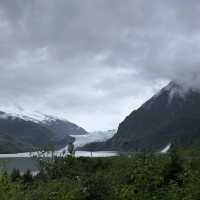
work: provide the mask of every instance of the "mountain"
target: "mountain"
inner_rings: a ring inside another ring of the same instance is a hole
[[[74,141],[74,138],[69,135],[73,134],[85,134],[86,132],[85,130],[70,122],[53,117],[45,115],[39,118],[33,118],[33,116],[26,116],[21,114],[13,113],[12,114],[0,111],[0,153],[11,153],[28,151],[32,151],[39,148],[43,148],[44,146],[48,146],[53,145],[56,149],[64,147],[67,144]]]
[[[34,146],[25,142],[23,142],[19,139],[14,138],[16,137],[8,136],[10,135],[0,133],[0,153],[8,153],[23,152],[27,152],[31,150],[34,150]]]
[[[87,131],[73,123],[68,121],[64,119],[61,119],[47,115],[45,115],[45,119],[39,122],[40,124],[55,133],[55,135],[53,138],[54,142],[55,140],[57,144],[59,144],[58,148],[62,148],[67,145],[70,141],[71,142],[75,141],[74,137],[70,136],[73,135],[83,135],[87,134]]]
[[[61,138],[62,138],[67,135],[83,135],[87,134],[87,131],[73,123],[68,121],[64,119],[54,118],[56,117],[48,116],[46,114],[46,118],[43,120],[41,122],[42,125],[50,129],[55,132],[58,137]]]
[[[175,143],[181,147],[196,147],[200,145],[200,94],[199,90],[186,88],[185,85],[174,82],[170,82],[167,86],[145,103],[138,109],[132,112],[119,126],[117,133],[109,140],[103,143],[98,143],[85,146],[84,148],[88,150],[108,150],[131,151],[140,151],[147,150],[158,151],[162,149],[170,143]]]
[[[32,150],[34,146],[35,147],[39,147],[43,145],[46,145],[51,143],[51,139],[53,136],[53,132],[46,128],[32,121],[13,116],[3,112],[0,112],[0,131],[1,141],[0,146],[1,152],[8,151],[5,149],[12,149],[13,152],[19,149],[19,151],[28,150]],[[16,144],[21,144],[22,142],[24,145],[18,145]],[[10,150],[7,152],[11,152]]]

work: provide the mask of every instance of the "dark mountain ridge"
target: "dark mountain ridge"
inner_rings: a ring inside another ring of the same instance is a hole
[[[93,150],[108,150],[131,151],[141,151],[146,150],[159,151],[170,143],[175,143],[182,147],[189,147],[197,145],[199,141],[200,145],[200,91],[192,89],[187,89],[182,85],[175,82],[171,82],[158,93],[145,103],[138,109],[132,112],[119,126],[117,133],[109,140],[103,143],[90,144],[85,146],[84,149]]]
[[[6,113],[1,111],[0,114],[0,153],[14,153],[19,152],[32,151],[43,148],[48,146],[57,149],[62,148],[70,142],[74,142],[74,138],[69,135],[73,134],[83,134],[87,133],[85,130],[70,122],[56,118],[50,117],[45,116],[45,120],[37,120],[27,116],[14,115]]]
[[[42,121],[41,120],[41,125],[42,125],[52,130],[57,133],[57,137],[62,138],[66,136],[67,135],[83,135],[87,134],[87,131],[73,123],[68,121],[64,119],[61,119],[49,116],[46,116],[46,119]]]

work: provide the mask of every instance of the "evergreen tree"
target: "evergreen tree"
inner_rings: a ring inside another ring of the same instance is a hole
[[[16,181],[21,178],[19,169],[14,168],[11,173],[11,181],[14,181],[12,182]]]
[[[73,143],[69,143],[68,146],[68,151],[71,156],[73,156],[75,153],[74,144]]]

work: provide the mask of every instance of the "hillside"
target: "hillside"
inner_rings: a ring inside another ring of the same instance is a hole
[[[103,143],[96,143],[90,144],[85,146],[84,149],[93,150],[109,150],[132,151],[141,151],[146,150],[159,151],[170,143],[175,143],[181,147],[189,147],[198,146],[200,143],[200,95],[199,91],[192,89],[186,89],[184,86],[174,82],[171,82],[158,93],[145,103],[138,109],[134,111],[120,124],[116,135],[115,135],[109,140]]]
[[[87,134],[87,131],[73,123],[68,121],[64,119],[61,119],[50,116],[46,116],[46,118],[40,122],[40,124],[48,128],[56,133],[57,137],[62,138],[66,136],[67,135],[83,135]]]
[[[36,149],[41,148],[48,146],[52,146],[56,149],[62,148],[70,142],[74,141],[74,138],[69,135],[73,134],[83,134],[87,133],[85,130],[78,126],[73,123],[53,117],[48,117],[50,116],[45,115],[40,119],[33,118],[32,116],[28,116],[17,114],[12,114],[0,111],[0,153],[12,153],[28,151],[32,151]]]

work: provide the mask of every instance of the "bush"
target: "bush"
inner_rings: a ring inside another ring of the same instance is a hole
[[[3,200],[85,200],[146,200],[192,200],[200,199],[200,156],[186,156],[181,152],[182,156],[180,156],[180,151],[173,149],[168,155],[150,154],[143,155],[139,154],[132,157],[121,156],[110,158],[76,158],[71,156],[60,158],[54,158],[54,160],[43,160],[43,173],[33,178],[31,172],[27,171],[22,177],[18,169],[14,169],[10,175],[6,174],[0,175],[0,199]]]

